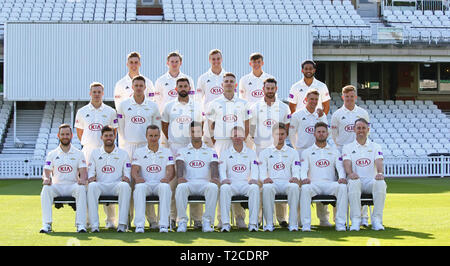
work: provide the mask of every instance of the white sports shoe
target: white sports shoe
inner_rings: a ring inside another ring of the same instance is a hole
[[[179,222],[177,230],[177,232],[186,232],[187,228],[187,224],[184,222]]]
[[[358,223],[353,224],[353,222],[350,228],[350,231],[359,231],[360,229],[360,224]]]
[[[114,223],[109,221],[107,221],[106,224],[105,228],[108,229],[115,229],[116,227]]]
[[[91,227],[91,233],[98,233],[99,232],[99,228],[97,227]]]
[[[40,229],[40,233],[48,233],[52,231],[52,229],[51,224],[46,224]]]
[[[361,225],[364,227],[368,227],[369,225],[368,218],[366,217],[362,217],[361,221]]]
[[[211,225],[209,221],[205,220],[204,220],[202,224],[202,231],[205,232],[213,232],[214,230]]]
[[[144,233],[144,227],[136,227],[135,232],[136,233]]]
[[[288,230],[292,232],[293,231],[298,231],[298,227],[296,226],[289,226],[288,228],[290,229]]]
[[[340,224],[336,224],[336,231],[346,231],[346,229],[345,225]]]
[[[252,224],[250,224],[248,228],[249,231],[252,232],[257,232],[258,230],[257,226]]]
[[[305,232],[310,232],[311,230],[311,226],[309,225],[303,225],[302,227],[302,231]]]
[[[373,222],[372,225],[372,230],[378,231],[381,230],[385,230],[384,226],[382,224],[377,222]]]
[[[263,231],[267,231],[272,232],[274,230],[274,226],[272,225],[265,225],[263,229]]]
[[[127,226],[122,224],[119,224],[118,229],[117,227],[117,232],[126,232],[127,228]]]
[[[87,233],[87,231],[84,225],[77,225],[77,232],[80,233]]]
[[[166,226],[162,226],[159,228],[159,232],[162,233],[168,233],[168,228]]]
[[[221,232],[230,232],[231,228],[230,224],[223,224],[222,229],[221,227]]]
[[[236,220],[237,227],[240,229],[245,228],[247,228],[247,226],[243,218],[241,217],[237,217]]]

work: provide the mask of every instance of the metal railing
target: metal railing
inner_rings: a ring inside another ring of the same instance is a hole
[[[428,157],[387,157],[384,159],[385,177],[450,177],[450,156],[430,156]],[[0,179],[41,179],[43,172],[43,167],[44,161],[40,160],[26,159],[2,159],[0,162]]]

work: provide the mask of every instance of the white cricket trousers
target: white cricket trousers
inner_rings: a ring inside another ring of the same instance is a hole
[[[172,194],[171,202],[170,215],[172,220],[177,220],[177,211],[176,207],[175,196],[176,188],[178,184],[178,182],[177,178],[175,178],[169,183],[171,188]],[[195,221],[201,221],[201,219],[203,212],[203,208],[202,204],[191,204],[190,209],[190,217]],[[168,146],[171,150],[175,158],[177,153],[178,154],[179,149],[183,148],[187,146],[187,144],[171,143]],[[174,175],[176,176],[176,165]]]
[[[135,185],[134,193],[133,193],[135,212],[135,216],[134,223],[136,227],[145,227],[145,216],[146,196],[157,195],[159,198],[159,226],[169,227],[169,222],[170,208],[172,193],[170,185],[167,183],[157,183],[153,184],[149,183],[140,183]]]
[[[267,225],[273,225],[273,213],[275,197],[278,194],[287,195],[288,200],[289,212],[289,225],[298,225],[298,207],[299,203],[300,189],[299,185],[295,183],[281,182],[275,183],[263,184],[263,214]]]
[[[385,200],[386,196],[386,190],[387,186],[384,180],[379,180],[364,178],[365,179],[358,178],[360,179],[353,180],[349,179],[347,187],[348,187],[348,196],[350,207],[350,217],[352,224],[361,224],[361,193],[368,193],[373,195],[373,204],[374,202],[373,212],[371,218],[371,223],[377,222],[382,224],[382,220]]]
[[[333,182],[316,182],[308,184],[304,184],[301,186],[300,201],[301,221],[303,226],[311,226],[311,200],[313,196],[320,195],[332,195],[336,197],[337,201],[336,206],[337,210],[336,219],[336,225],[345,225],[347,218],[348,201],[347,192],[347,184],[340,184],[337,182]]]
[[[246,182],[241,182],[237,183],[227,184],[222,184],[220,188],[220,200],[221,216],[222,224],[230,224],[230,214],[231,200],[232,196],[241,195],[248,197],[249,213],[249,223],[256,226],[258,223],[258,215],[260,203],[260,197],[259,186],[256,184],[249,184]]]
[[[99,198],[101,195],[108,196],[118,196],[119,214],[119,225],[128,225],[128,219],[130,204],[131,193],[131,189],[130,185],[126,182],[121,182],[107,183],[93,182],[89,183],[88,188],[87,197],[88,201],[89,219],[91,227],[99,228],[99,217],[98,212]]]
[[[76,202],[76,215],[75,224],[76,226],[80,225],[85,227],[87,220],[86,216],[87,212],[86,186],[75,183],[73,184],[60,184],[44,185],[41,192],[41,197],[42,219],[43,225],[50,224],[52,223],[52,209],[54,197],[63,196],[71,196],[75,198]]]
[[[186,213],[187,206],[188,202],[188,196],[193,195],[201,195],[205,197],[205,211],[202,218],[204,223],[205,220],[213,224],[215,215],[216,207],[218,196],[218,187],[215,183],[207,182],[196,183],[188,182],[186,183],[182,183],[177,186],[175,195],[176,201],[178,221],[187,223],[188,219]]]
[[[103,208],[106,215],[106,219],[105,222],[109,222],[110,223],[115,224],[116,216],[115,209],[115,205],[113,204],[109,204],[111,205],[103,205]],[[82,151],[85,157],[86,162],[90,163],[89,162],[90,160],[90,156],[93,150],[99,148],[99,146],[91,145],[84,145]]]
[[[128,153],[130,160],[132,160],[133,156],[134,153],[136,149],[143,147],[147,145],[147,142],[133,143],[124,141],[123,140],[121,145],[119,141],[119,147],[123,149]],[[149,223],[156,223],[157,220],[155,210],[153,204],[147,204],[146,207],[146,216]],[[133,199],[131,196],[130,203],[130,223],[132,219],[133,221],[134,211],[134,204]],[[134,189],[134,185],[135,185],[133,180],[131,180],[131,184],[132,192]]]

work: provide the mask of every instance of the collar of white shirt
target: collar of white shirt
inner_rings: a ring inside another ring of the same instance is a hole
[[[307,87],[314,87],[312,86],[316,87],[317,83],[315,77],[313,77],[313,81],[310,86],[306,85],[304,78],[301,79],[300,83],[303,87],[303,85]]]
[[[202,147],[201,145],[200,149],[206,149],[209,147],[207,146],[206,145],[206,144],[202,142]],[[189,143],[187,147],[189,149],[195,149],[192,144],[193,143]]]
[[[222,68],[221,72],[219,74],[215,74],[214,71],[213,73],[211,67],[208,71],[208,74],[211,75],[218,76],[222,77],[225,73],[225,70]]]
[[[277,151],[281,151],[285,152],[287,150],[287,146],[285,143],[283,146],[280,150],[277,149],[273,143],[270,147],[272,150]]]
[[[318,150],[323,149],[327,149],[327,150],[331,148],[328,144],[328,142],[324,148],[318,147],[316,143],[314,143],[312,147],[314,148],[312,149]]]
[[[354,143],[356,143],[356,146],[359,147],[367,147],[373,143],[368,139],[370,138],[367,138],[365,144],[361,145],[355,138]]]
[[[235,93],[233,97],[231,100],[230,100],[223,95],[222,95],[220,99],[221,99],[226,102],[235,102],[239,99]]]
[[[117,146],[115,146],[113,151],[110,153],[106,152],[105,148],[102,144],[101,149],[102,154],[118,154],[118,150]]]
[[[261,76],[257,77],[254,75],[253,71],[251,71],[250,74],[253,78],[260,78],[262,77],[266,74],[263,70]]]
[[[303,111],[306,115],[310,116],[308,115],[313,115],[313,116],[317,113],[315,111],[311,113],[308,111],[306,107],[305,107],[301,109],[303,110]]]
[[[168,70],[166,73],[166,77],[169,79],[177,79],[183,76],[185,75],[180,71],[176,77],[173,77],[169,72]]]
[[[243,145],[243,148],[241,152],[237,152],[234,147],[233,144],[230,148],[230,152],[232,153],[236,153],[240,154],[247,153],[247,149],[245,145]]]
[[[355,112],[357,110],[358,106],[357,107],[356,103],[353,109],[354,110],[350,110],[345,107],[345,105],[343,105],[343,107],[344,111],[349,112]]]
[[[148,145],[144,146],[146,147],[146,153],[148,154],[153,153],[157,154],[156,153],[160,154],[158,153],[162,153],[161,146],[158,146],[158,150],[155,152],[154,152],[148,148]]]
[[[103,102],[102,103],[100,107],[99,108],[95,108],[92,104],[91,101],[88,105],[88,106],[91,111],[96,110],[103,111],[103,110],[105,106]]]
[[[73,146],[71,143],[69,151],[66,153],[71,154],[75,153],[75,151]],[[65,153],[61,148],[61,147],[59,144],[57,149],[58,153]]]
[[[132,96],[131,98],[130,96],[131,102],[131,104],[134,105],[147,105],[149,101],[148,102],[147,98],[144,97],[144,102],[143,100],[142,104],[138,104],[135,100],[134,96]]]

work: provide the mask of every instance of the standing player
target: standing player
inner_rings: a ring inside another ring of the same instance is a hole
[[[306,104],[306,93],[311,89],[316,89],[320,94],[318,103],[317,108],[322,109],[327,116],[330,108],[330,97],[328,88],[325,84],[315,79],[314,75],[316,71],[316,63],[311,60],[306,60],[301,64],[302,70],[303,75],[304,75],[303,79],[292,85],[289,96],[289,105],[292,113],[303,108]]]
[[[118,196],[119,213],[118,232],[124,232],[127,230],[129,209],[131,193],[130,180],[131,164],[130,159],[126,151],[115,146],[115,134],[114,129],[108,126],[104,126],[101,131],[101,138],[104,146],[92,151],[90,160],[88,161],[89,165],[88,176],[89,176],[88,183],[89,181],[87,196],[88,202],[89,218],[92,232],[99,232],[98,200],[101,195],[113,195]]]
[[[75,223],[77,228],[77,232],[82,233],[86,233],[86,218],[87,208],[86,195],[87,173],[87,166],[82,152],[71,145],[72,133],[70,125],[64,124],[59,126],[58,137],[60,141],[59,146],[48,154],[46,158],[44,167],[43,184],[41,195],[42,218],[43,226],[39,233],[48,233],[52,231],[52,207],[54,197],[61,196],[73,196],[76,200],[76,218]]]
[[[342,97],[344,101],[343,106],[334,112],[331,118],[331,131],[333,140],[338,149],[342,152],[342,147],[347,144],[351,143],[355,140],[354,123],[358,118],[363,118],[367,121],[369,121],[369,116],[367,111],[360,107],[356,105],[357,95],[357,91],[355,87],[351,85],[349,85],[342,88]],[[368,209],[366,205],[364,205],[362,211],[363,215],[361,225],[368,227]]]
[[[222,217],[222,232],[226,231],[230,232],[230,219],[229,215],[232,195],[246,195],[249,199],[249,231],[257,231],[258,218],[258,214],[260,203],[260,195],[258,183],[258,163],[255,151],[245,147],[244,142],[244,136],[245,132],[242,127],[237,126],[232,129],[232,137],[233,146],[226,150],[221,155],[221,161],[219,167],[221,183],[220,192],[220,205]]]
[[[263,55],[259,53],[252,53],[250,56],[250,60],[249,64],[252,68],[252,72],[242,77],[239,82],[239,97],[251,103],[253,103],[261,100],[264,96],[263,88],[264,84],[264,80],[269,78],[273,78],[273,76],[263,71],[262,68],[264,64]]]
[[[202,232],[213,232],[212,225],[214,222],[218,193],[218,186],[220,183],[218,165],[218,157],[215,151],[202,143],[203,128],[201,123],[193,121],[190,127],[191,142],[187,147],[180,149],[176,162],[178,185],[176,189],[176,202],[178,215],[178,227],[177,232],[186,232],[187,226],[187,218],[186,214],[188,195],[203,195],[205,198],[205,212],[203,216],[202,227]]]
[[[278,123],[284,123],[289,129],[290,119],[290,111],[288,106],[277,98],[277,81],[273,78],[268,78],[264,81],[263,86],[264,98],[254,103],[251,108],[252,117],[250,121],[250,136],[252,137],[255,144],[257,154],[259,157],[260,152],[273,144],[272,131],[273,126]],[[276,213],[279,224],[283,227],[287,227],[286,216],[286,203],[276,203]]]
[[[101,138],[101,131],[104,126],[109,126],[113,128],[115,135],[117,130],[118,124],[117,115],[115,110],[109,106],[103,103],[104,89],[104,85],[98,82],[93,82],[90,86],[90,93],[91,100],[89,104],[79,109],[76,115],[75,124],[77,135],[80,140],[83,147],[82,151],[88,163],[90,160],[90,155],[93,150],[98,148],[103,145]],[[115,206],[111,203],[109,206],[103,205],[104,212],[106,213],[106,228],[115,228]]]
[[[192,121],[203,123],[204,119],[202,109],[189,95],[191,88],[188,78],[179,78],[176,83],[177,98],[166,104],[162,113],[162,130],[168,141],[168,146],[171,150],[173,154],[178,154],[179,149],[186,147],[190,142],[190,125]],[[190,210],[191,216],[194,221],[194,226],[197,228],[201,227],[202,205],[200,204],[192,204]],[[175,200],[175,193],[177,184],[177,180],[173,179],[170,184],[172,189],[171,212],[171,220],[175,222],[177,214]]]
[[[148,146],[140,148],[135,151],[132,166],[132,177],[136,184],[133,197],[135,204],[135,211],[136,215],[135,219],[136,233],[143,233],[145,222],[145,204],[146,196],[155,195],[159,196],[159,205],[160,215],[159,226],[160,232],[168,232],[170,209],[170,201],[172,196],[172,192],[169,184],[174,177],[174,160],[172,152],[170,150],[159,145],[160,133],[160,129],[154,125],[149,125],[146,131],[146,138],[148,142]]]
[[[273,127],[273,145],[260,153],[260,166],[259,177],[263,184],[263,211],[266,224],[263,229],[266,231],[273,231],[273,207],[276,194],[286,194],[288,198],[289,212],[289,231],[298,231],[298,219],[297,214],[300,192],[299,182],[300,168],[300,160],[297,152],[293,148],[286,146],[285,141],[288,133],[288,129],[285,124],[279,123]]]
[[[387,187],[384,178],[383,157],[381,149],[379,145],[371,141],[367,138],[369,131],[369,122],[363,118],[355,120],[354,128],[356,135],[356,140],[351,143],[344,146],[343,151],[344,166],[348,179],[348,195],[350,207],[351,229],[359,232],[361,220],[361,193],[372,193],[374,205],[371,221],[373,230],[384,230],[382,219]]]
[[[180,68],[182,64],[182,56],[177,52],[171,52],[167,57],[167,61],[168,71],[163,75],[158,78],[155,83],[155,100],[159,107],[161,113],[166,103],[176,99],[178,95],[175,88],[176,86],[176,80],[183,77],[188,78],[192,89],[189,94],[194,94],[194,88],[195,88],[193,80],[191,77],[181,72]]]
[[[154,124],[161,128],[161,117],[157,105],[145,97],[144,93],[145,87],[145,78],[141,76],[133,77],[132,86],[134,92],[133,97],[123,101],[119,106],[117,110],[117,114],[119,125],[119,136],[122,136],[123,141],[119,141],[119,147],[127,151],[130,158],[133,158],[133,154],[136,149],[145,146],[147,143],[145,136],[146,126]],[[152,228],[157,227],[156,217],[153,208],[149,206],[147,216]],[[130,212],[132,217],[133,209],[132,198],[130,205]],[[134,184],[132,182],[132,188],[134,188]]]
[[[336,231],[345,231],[346,216],[348,207],[347,188],[347,182],[345,172],[340,154],[337,148],[327,145],[328,131],[328,125],[323,122],[317,122],[314,127],[315,144],[303,151],[301,159],[301,176],[302,182],[300,200],[300,207],[302,223],[302,231],[311,231],[311,198],[317,195],[334,195],[337,200]],[[339,179],[336,178],[336,169],[338,174]]]
[[[127,57],[127,63],[128,73],[121,79],[116,83],[114,91],[114,99],[116,110],[121,102],[129,98],[131,98],[134,92],[132,88],[132,79],[137,76],[142,76],[139,71],[141,64],[141,60],[140,62],[141,57],[138,52],[131,52]],[[146,86],[145,91],[145,97],[153,101],[154,95],[154,87],[152,81],[146,77],[144,77]]]

